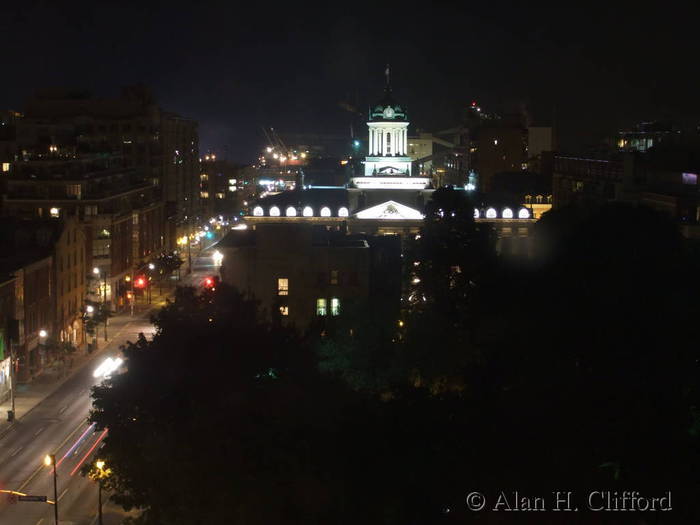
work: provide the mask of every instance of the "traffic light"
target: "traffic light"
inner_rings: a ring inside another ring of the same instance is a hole
[[[215,288],[218,283],[218,278],[216,277],[209,276],[204,278],[203,285],[206,288],[211,290],[215,290]]]
[[[145,288],[146,284],[146,280],[145,276],[140,276],[136,277],[134,281],[134,287],[137,288],[141,289]]]

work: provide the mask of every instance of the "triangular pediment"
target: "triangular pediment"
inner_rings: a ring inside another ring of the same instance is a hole
[[[380,204],[360,211],[354,215],[360,219],[386,219],[390,220],[394,219],[403,220],[419,220],[424,218],[423,214],[417,210],[397,202],[391,200]]]

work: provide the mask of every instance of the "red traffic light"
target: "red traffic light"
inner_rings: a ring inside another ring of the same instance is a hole
[[[146,280],[144,276],[138,276],[134,281],[134,287],[137,288],[144,288],[146,285]]]

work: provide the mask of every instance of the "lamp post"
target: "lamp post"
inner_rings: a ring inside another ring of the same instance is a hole
[[[107,303],[107,272],[103,272],[103,304],[104,328],[104,340],[106,341],[108,340],[107,329],[107,317],[106,313]],[[97,277],[99,281],[99,279],[101,272],[98,267],[94,267],[93,272]]]
[[[46,357],[45,356],[46,351],[45,344],[48,334],[48,332],[44,329],[40,329],[38,333],[39,339],[40,358]],[[43,356],[40,354],[44,354]],[[42,366],[43,368],[43,364],[42,362]]]
[[[129,301],[130,307],[130,314],[133,318],[134,312],[134,302],[135,298],[134,293],[134,286],[133,279],[131,275],[127,275],[124,280],[130,285],[130,289],[127,293],[127,297]]]
[[[9,339],[10,353],[10,396],[11,408],[8,412],[7,421],[10,422],[14,422],[15,416],[15,387],[16,383],[15,364],[14,339]]]
[[[98,521],[99,525],[103,525],[102,502],[102,479],[108,477],[111,471],[109,469],[105,469],[105,462],[102,460],[96,460],[95,466],[98,471],[96,474],[98,485]]]
[[[59,525],[58,510],[57,483],[56,458],[54,454],[47,454],[44,459],[44,465],[53,467],[54,494],[54,509],[55,525]]]

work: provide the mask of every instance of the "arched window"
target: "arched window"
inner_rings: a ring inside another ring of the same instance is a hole
[[[548,195],[547,198],[547,202],[548,204],[552,204],[552,195]]]
[[[321,209],[320,214],[323,217],[330,217],[331,215],[331,213],[330,208],[329,208],[325,206]]]
[[[526,195],[525,198],[525,203],[530,204],[532,201],[532,196],[530,195]]]
[[[521,219],[526,219],[530,218],[530,214],[529,210],[525,208],[521,208],[518,213],[518,218]]]
[[[291,206],[289,206],[286,210],[286,216],[289,217],[294,217],[297,215],[297,211],[295,207]]]
[[[477,219],[480,217],[480,213],[478,209],[476,207],[474,210],[474,218]]]
[[[279,217],[280,215],[280,211],[279,207],[275,206],[272,206],[269,211],[269,215],[275,217]]]
[[[502,218],[507,219],[512,219],[513,217],[513,211],[509,208],[504,208],[502,212]]]
[[[306,206],[303,210],[303,216],[306,217],[312,217],[313,215],[313,210],[310,206]]]
[[[541,204],[543,201],[543,196],[541,195],[537,195],[536,198],[536,202],[537,204]]]
[[[262,216],[264,215],[263,208],[260,206],[256,206],[253,211],[253,215],[256,216]]]
[[[488,208],[488,210],[486,212],[486,218],[491,219],[497,218],[497,213],[495,209],[493,208]]]
[[[341,217],[348,217],[349,215],[349,213],[348,208],[344,207],[340,207],[338,211],[338,216]]]

